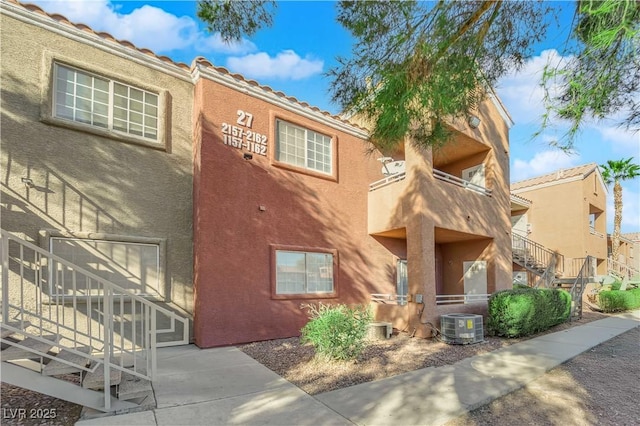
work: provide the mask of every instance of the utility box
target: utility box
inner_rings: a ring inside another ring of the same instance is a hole
[[[385,340],[390,338],[392,334],[393,330],[392,323],[386,322],[371,322],[368,327],[367,337],[372,340]]]
[[[455,314],[446,314],[441,316],[441,329],[443,341],[450,344],[469,344],[482,342],[484,340],[483,325],[483,319],[482,315],[454,313]]]

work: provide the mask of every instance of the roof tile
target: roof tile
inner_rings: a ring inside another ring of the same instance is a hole
[[[511,186],[511,191],[542,184],[557,181],[568,178],[580,176],[585,177],[595,170],[598,166],[595,162],[566,169],[560,169],[554,172],[540,176],[512,183]]]

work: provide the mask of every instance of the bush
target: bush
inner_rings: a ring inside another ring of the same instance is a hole
[[[639,308],[640,306],[640,288],[623,291],[616,290],[606,291],[601,291],[598,295],[598,303],[604,312],[616,312],[629,310]]]
[[[512,286],[514,290],[515,289],[532,289],[532,288],[525,284],[519,283],[514,282]]]
[[[558,289],[527,289],[504,290],[495,293],[490,297],[488,309],[488,320],[487,327],[489,333],[500,336],[515,337],[528,336],[548,329],[553,326],[565,322],[569,318],[571,310],[571,297],[568,292]]]
[[[321,303],[317,305],[303,305],[309,312],[310,320],[301,330],[301,339],[302,343],[310,342],[314,347],[318,355],[337,360],[347,360],[356,358],[364,349],[368,326],[372,319],[370,308],[359,305],[352,308],[345,305],[325,305]]]

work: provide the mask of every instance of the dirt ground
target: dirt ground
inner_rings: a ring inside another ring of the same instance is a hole
[[[447,426],[478,425],[510,426],[515,425],[640,425],[640,328],[636,328],[570,361],[523,388],[448,424]],[[433,339],[426,340],[411,338],[402,333],[391,339],[372,343],[356,362],[342,363],[329,362],[316,359],[312,346],[300,344],[298,338],[282,339],[243,345],[240,349],[311,395],[399,374],[421,368],[451,364],[468,357],[488,352],[525,340],[488,337],[484,343],[473,345],[449,345]],[[2,383],[0,398],[3,414],[0,423],[4,425],[73,425],[78,418],[82,407]],[[22,419],[12,418],[9,409],[56,408],[56,418],[48,420],[33,418]],[[557,326],[545,333],[559,331],[603,318],[607,315],[586,311],[582,320]]]
[[[489,425],[493,426],[534,425],[580,426],[587,425],[610,426],[629,426],[640,425],[640,328],[636,328],[602,344],[556,368],[522,388],[468,414],[446,424],[446,426],[474,426]]]
[[[489,352],[527,339],[528,338],[510,339],[486,336],[484,343],[469,345],[450,345],[435,339],[410,338],[406,333],[400,333],[387,340],[371,342],[358,359],[352,362],[333,362],[315,358],[314,348],[309,344],[301,345],[298,338],[281,339],[254,343],[238,347],[244,352],[311,395],[317,394],[365,382],[381,379],[421,368],[436,367],[453,364],[465,358]],[[537,335],[555,332],[607,317],[603,314],[592,312],[585,312],[581,320],[562,324]]]

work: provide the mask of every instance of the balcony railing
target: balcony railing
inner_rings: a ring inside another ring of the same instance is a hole
[[[387,186],[391,184],[405,179],[406,175],[406,172],[399,172],[401,173],[394,174],[372,183],[369,186],[369,190],[370,192],[383,187]]]
[[[474,303],[481,302],[487,302],[491,294],[458,294],[456,295],[436,295],[436,305],[462,304]]]
[[[590,227],[590,234],[594,235],[600,238],[604,238],[605,236],[604,234],[595,230],[595,228],[591,227]]]
[[[371,301],[375,303],[388,304],[407,305],[407,295],[387,294],[371,294]]]
[[[438,179],[470,190],[490,197],[492,194],[491,190],[449,174],[436,169],[433,170],[434,177]]]

